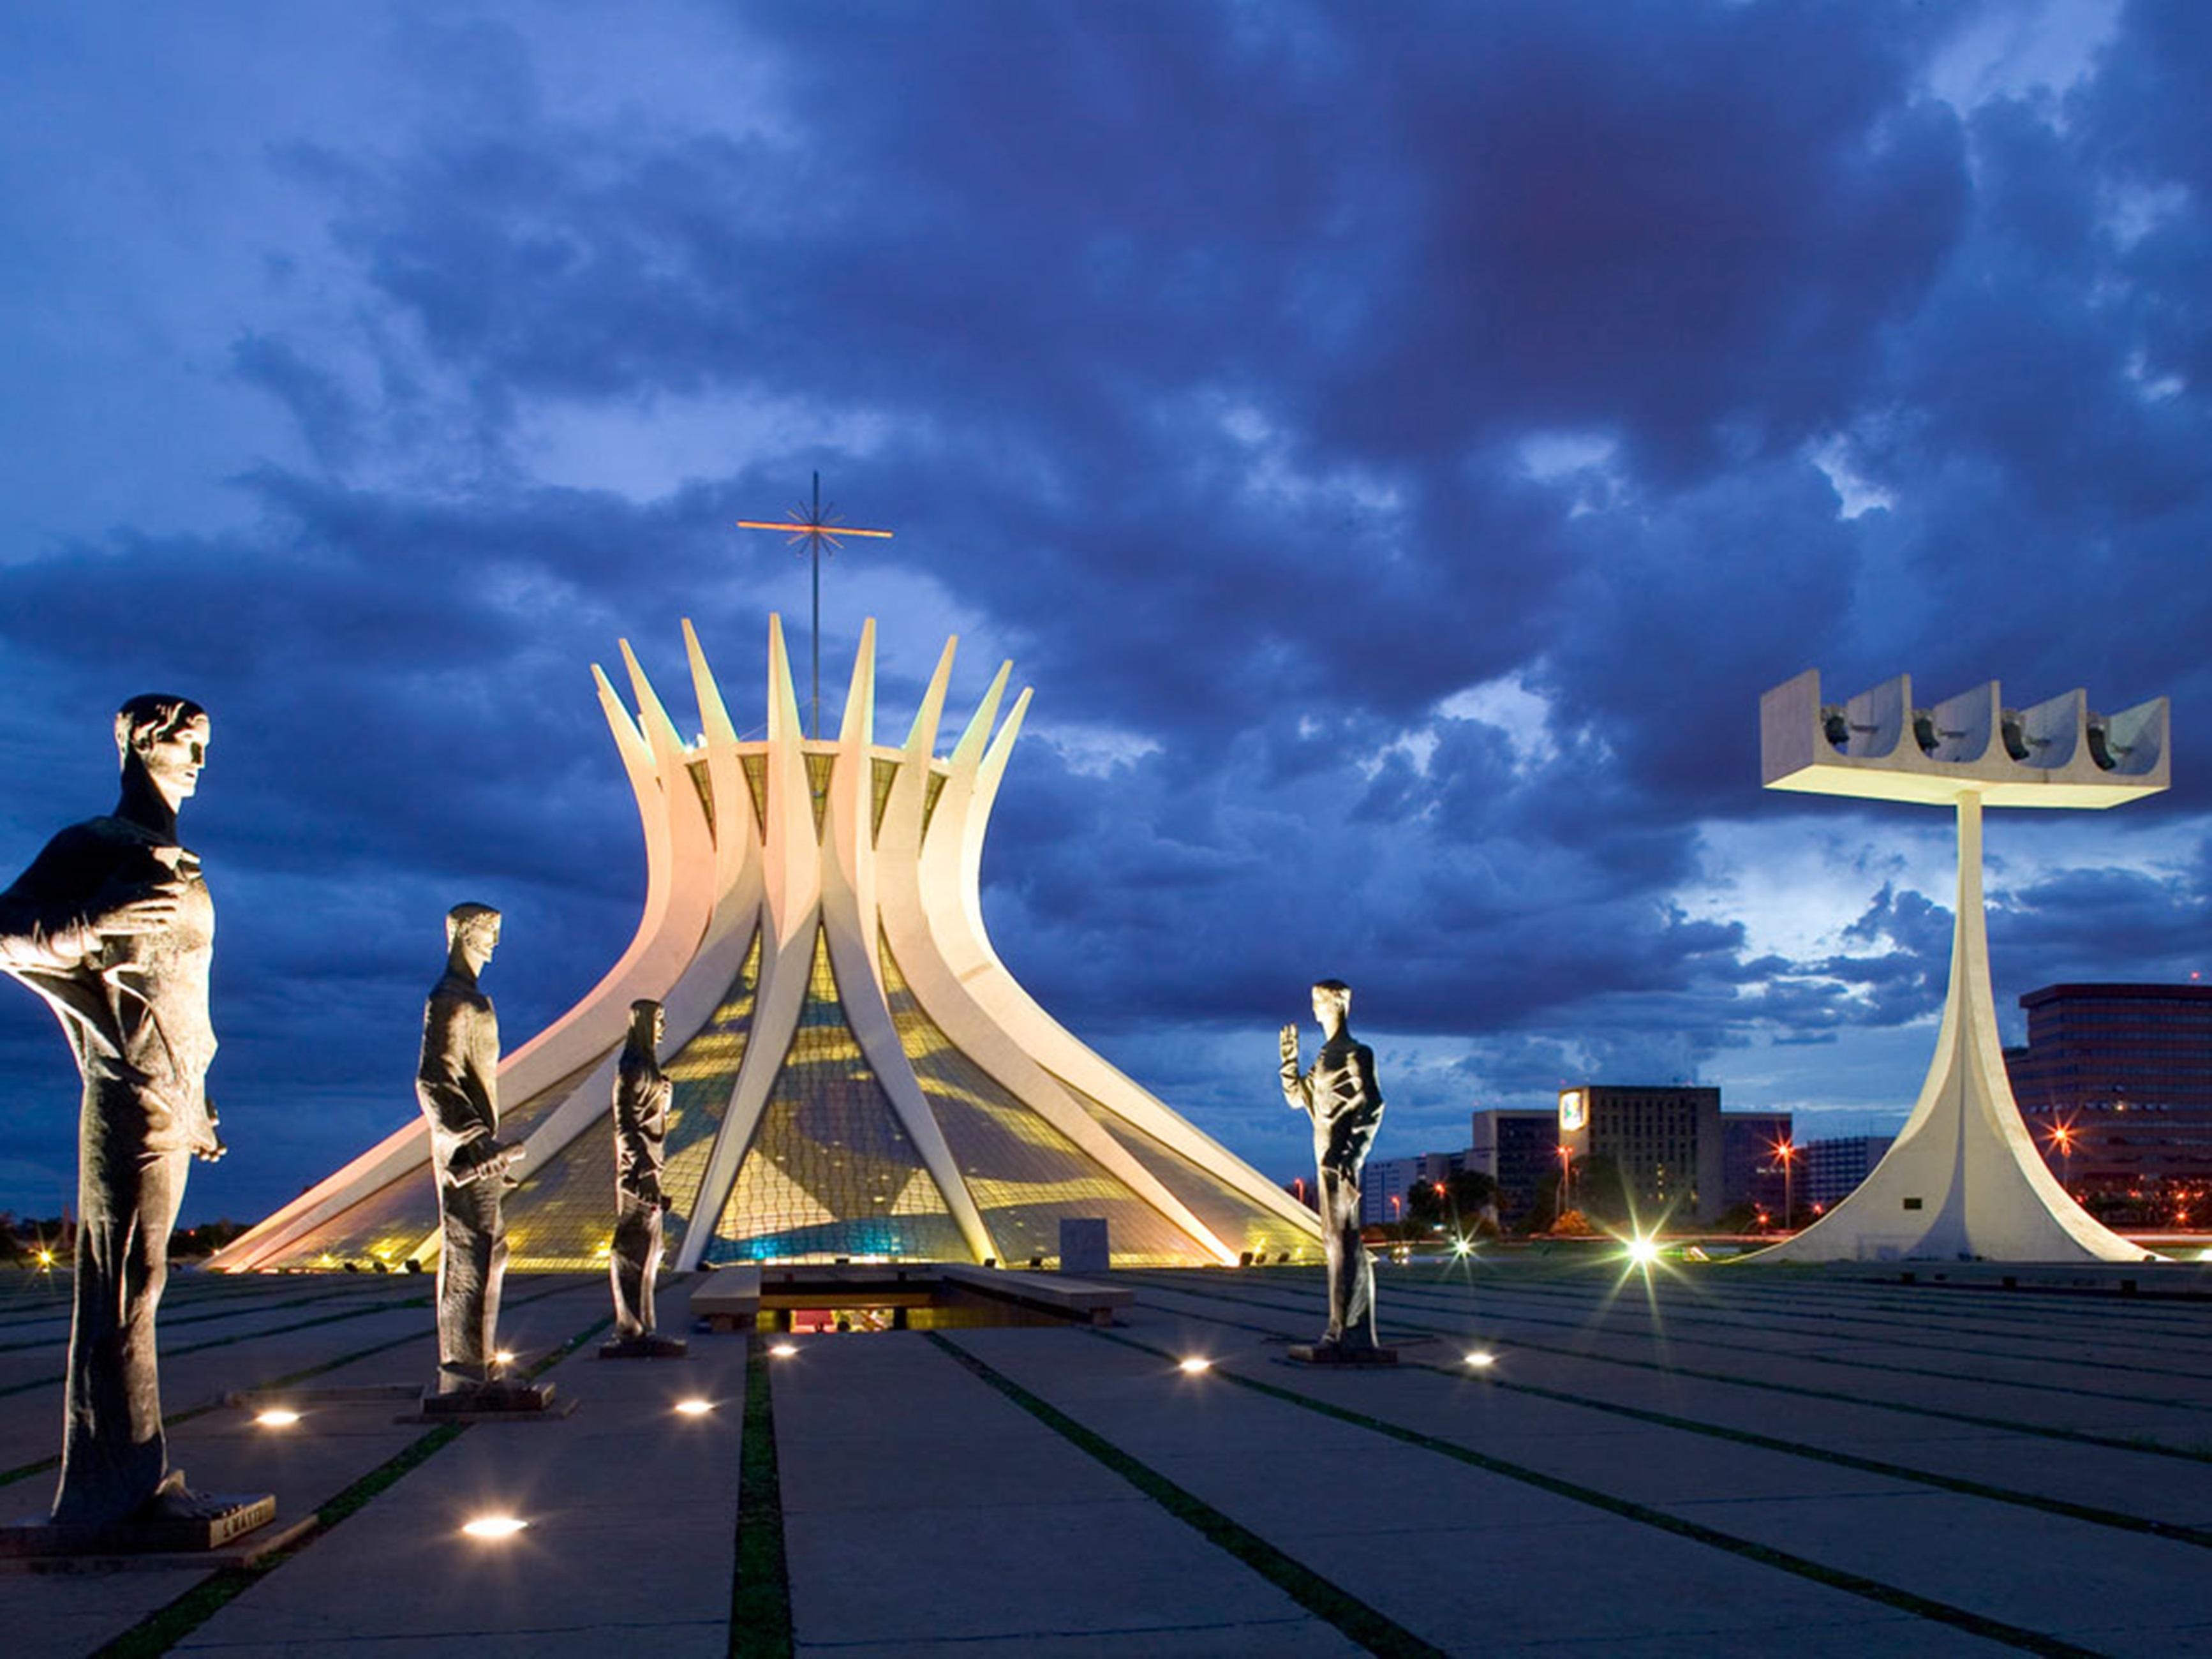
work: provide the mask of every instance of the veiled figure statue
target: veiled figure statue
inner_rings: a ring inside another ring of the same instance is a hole
[[[167,1464],[157,1376],[156,1316],[167,1275],[167,1249],[192,1157],[213,1161],[225,1152],[204,1083],[216,1047],[208,1006],[215,913],[198,857],[178,842],[178,808],[195,792],[211,732],[206,711],[183,697],[147,694],[125,702],[113,720],[123,780],[115,811],[63,829],[0,897],[0,967],[42,996],[60,1020],[81,1072],[78,1214],[62,1465],[52,1521],[89,1527],[202,1518],[233,1503],[195,1494]]]
[[[1384,1103],[1376,1080],[1372,1050],[1352,1038],[1348,1020],[1351,989],[1343,981],[1320,981],[1312,988],[1312,1008],[1325,1039],[1310,1070],[1302,1073],[1297,1027],[1285,1024],[1280,1036],[1282,1087],[1290,1105],[1311,1117],[1328,1287],[1328,1320],[1326,1334],[1304,1357],[1324,1359],[1361,1354],[1382,1355],[1376,1334],[1372,1264],[1361,1242],[1360,1184],[1362,1171],[1382,1115]]]
[[[499,1141],[496,1074],[500,1049],[495,1010],[477,980],[499,943],[501,913],[487,905],[464,902],[447,915],[447,965],[427,1000],[416,1097],[429,1126],[433,1168],[441,1212],[441,1245],[436,1279],[441,1394],[480,1393],[490,1381],[507,1249],[501,1207],[502,1194],[523,1149]]]
[[[604,1357],[673,1357],[685,1352],[686,1345],[655,1334],[654,1283],[663,1255],[663,1216],[669,1205],[660,1184],[672,1083],[661,1072],[657,1054],[666,1029],[662,1004],[642,999],[631,1005],[631,1024],[618,1066],[612,1098],[617,1218],[609,1251],[617,1336],[600,1350]]]

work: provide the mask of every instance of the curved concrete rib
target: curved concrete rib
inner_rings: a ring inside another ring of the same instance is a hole
[[[878,865],[872,822],[873,771],[874,622],[866,623],[847,702],[824,826],[823,910],[829,952],[849,1027],[894,1112],[937,1187],[976,1263],[999,1254],[912,1068],[890,1012],[877,956]]]
[[[978,722],[965,732],[923,848],[921,887],[933,939],[965,995],[1006,1048],[1021,1053],[1048,1073],[1055,1073],[1125,1121],[1198,1164],[1280,1220],[1309,1236],[1319,1236],[1316,1216],[1260,1173],[1146,1091],[1060,1025],[1021,986],[998,957],[981,921],[979,894],[981,842],[1030,694],[1024,691],[1005,725],[986,749]],[[1234,1261],[1237,1255],[1215,1239],[1222,1260]],[[1077,1108],[1086,1125],[1096,1122]]]
[[[924,1011],[959,1050],[1106,1171],[1161,1212],[1216,1261],[1231,1264],[1237,1257],[1120,1143],[1109,1135],[982,1010],[947,963],[932,926],[921,871],[922,820],[932,745],[951,663],[952,647],[948,646],[908,743],[878,836],[882,858],[881,926],[904,980]],[[952,838],[956,819],[975,811],[982,717],[995,708],[1008,672],[1004,668],[957,752],[929,833]],[[1025,690],[1005,730],[1017,730],[1029,694]]]
[[[583,1133],[606,1121],[611,1108],[611,1090],[634,1001],[647,999],[683,1006],[669,1008],[669,1036],[687,1038],[707,1021],[738,963],[730,963],[719,985],[705,984],[733,948],[740,963],[750,933],[732,945],[728,936],[739,924],[718,901],[720,859],[706,806],[694,783],[685,748],[665,707],[626,641],[620,643],[653,764],[653,787],[659,802],[669,891],[659,934],[620,980],[603,982],[593,1012],[594,1033],[614,1028],[613,1045],[589,1078],[538,1121],[526,1139],[520,1172],[524,1181]],[[718,939],[714,924],[719,918],[726,931]]]
[[[699,939],[687,918],[692,905],[673,918],[677,880],[667,794],[661,783],[655,744],[629,715],[602,669],[591,667],[599,697],[637,805],[647,854],[647,891],[640,924],[624,953],[593,988],[561,1018],[501,1060],[498,1078],[502,1101],[519,1105],[599,1059],[622,1042],[631,996],[653,994],[630,988],[657,971],[672,981]],[[210,1258],[211,1269],[247,1272],[299,1238],[428,1160],[427,1127],[416,1117]],[[635,668],[626,641],[622,649]]]
[[[675,1264],[682,1272],[696,1269],[704,1256],[789,1048],[805,1001],[820,917],[821,868],[795,694],[779,615],[769,618],[768,732],[765,751],[767,808],[763,826],[763,894],[758,922],[763,944],[751,1032]]]
[[[622,648],[638,712],[633,716],[595,665],[598,691],[638,805],[647,851],[647,903],[630,946],[585,998],[501,1065],[501,1095],[517,1104],[580,1074],[529,1135],[524,1177],[603,1121],[631,1000],[653,996],[666,1007],[672,1053],[708,1024],[758,937],[762,958],[748,1039],[674,1264],[696,1268],[713,1240],[793,1042],[821,941],[853,1038],[976,1260],[1000,1254],[902,1042],[884,990],[886,945],[921,1010],[970,1060],[1192,1242],[1194,1254],[1229,1262],[1236,1255],[1074,1096],[1079,1089],[1305,1235],[1317,1231],[1310,1213],[1075,1041],[1015,984],[991,947],[980,910],[980,866],[983,833],[1030,699],[1025,690],[1000,722],[1012,664],[1000,667],[946,762],[933,757],[957,641],[948,641],[911,728],[878,828],[876,818],[875,623],[866,626],[835,744],[805,738],[780,618],[769,617],[767,741],[741,743],[690,623],[683,630],[701,720],[699,743],[687,748],[626,641]],[[240,1239],[215,1265],[240,1269],[260,1263],[388,1182],[422,1170],[428,1142],[418,1118]],[[832,761],[818,829],[808,755]],[[757,751],[765,778],[765,811],[758,810],[744,762]]]

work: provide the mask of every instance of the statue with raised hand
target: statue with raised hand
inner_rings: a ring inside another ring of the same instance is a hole
[[[178,842],[178,809],[195,792],[211,732],[206,711],[185,697],[146,694],[126,701],[113,720],[123,780],[115,811],[62,830],[0,898],[0,968],[44,997],[61,1022],[82,1074],[77,1228],[62,1464],[52,1522],[91,1528],[204,1519],[235,1504],[190,1492],[180,1471],[168,1468],[159,1393],[155,1321],[167,1273],[167,1248],[193,1157],[213,1162],[225,1152],[204,1081],[216,1048],[208,1007],[215,912],[198,858]]]
[[[502,1194],[523,1149],[499,1141],[496,1074],[500,1049],[495,1010],[477,981],[499,942],[501,914],[487,905],[465,902],[450,911],[446,921],[447,967],[428,998],[416,1091],[429,1127],[433,1169],[441,1212],[441,1244],[437,1279],[438,1392],[444,1395],[478,1393],[491,1382],[501,1283],[507,1254],[501,1209]]]
[[[612,1103],[616,1162],[615,1192],[617,1218],[610,1247],[610,1272],[615,1309],[615,1338],[599,1349],[602,1358],[674,1358],[687,1352],[687,1344],[655,1334],[654,1283],[663,1255],[663,1217],[670,1204],[660,1186],[672,1084],[659,1066],[658,1049],[665,1035],[665,1012],[657,1000],[634,1001],[628,1038],[618,1064]]]
[[[1324,1337],[1307,1349],[1292,1349],[1297,1357],[1322,1360],[1386,1357],[1376,1334],[1372,1265],[1361,1241],[1360,1176],[1382,1116],[1384,1103],[1376,1084],[1372,1050],[1352,1038],[1347,1018],[1352,990],[1343,981],[1320,981],[1312,988],[1312,1007],[1324,1039],[1311,1070],[1302,1073],[1298,1031],[1295,1024],[1281,1028],[1281,1082],[1288,1103],[1311,1118],[1328,1286],[1328,1322]]]

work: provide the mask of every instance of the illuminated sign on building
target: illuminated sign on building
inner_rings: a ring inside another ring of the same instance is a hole
[[[1579,1090],[1571,1090],[1561,1092],[1559,1097],[1559,1119],[1560,1130],[1564,1133],[1571,1133],[1582,1130],[1588,1121],[1584,1093]]]

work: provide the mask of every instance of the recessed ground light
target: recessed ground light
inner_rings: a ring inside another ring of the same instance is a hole
[[[514,1361],[516,1357],[514,1352],[503,1349],[495,1352],[494,1358],[495,1363],[501,1366],[511,1365]]]
[[[713,1403],[706,1400],[695,1398],[684,1400],[676,1403],[674,1409],[678,1413],[688,1416],[697,1416],[708,1413],[713,1409]]]
[[[252,1420],[261,1426],[275,1428],[292,1426],[301,1421],[301,1414],[295,1411],[285,1408],[269,1408],[258,1413]]]
[[[769,1351],[772,1356],[781,1358],[794,1357],[799,1352],[798,1346],[789,1342],[780,1342],[771,1346]]]
[[[1486,1369],[1495,1364],[1497,1357],[1493,1352],[1483,1350],[1474,1350],[1465,1353],[1464,1363],[1474,1369]]]
[[[487,1515],[472,1519],[465,1524],[461,1530],[467,1535],[481,1540],[495,1540],[506,1539],[526,1528],[529,1524],[526,1521],[509,1515]]]
[[[1626,1254],[1629,1260],[1636,1265],[1648,1267],[1660,1260],[1660,1248],[1656,1239],[1638,1235],[1627,1241]]]
[[[1197,1375],[1209,1370],[1212,1362],[1207,1358],[1194,1356],[1183,1358],[1179,1363],[1179,1369],[1186,1374]]]

